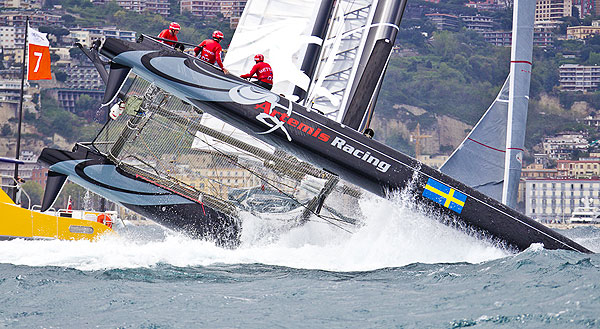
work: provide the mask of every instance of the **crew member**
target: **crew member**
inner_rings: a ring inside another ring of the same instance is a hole
[[[271,90],[273,86],[273,72],[271,66],[267,63],[264,62],[264,56],[261,54],[257,54],[254,58],[256,63],[248,74],[241,75],[242,78],[248,78],[246,79],[252,78],[255,74],[258,81],[254,82],[254,83],[266,89]]]
[[[175,22],[171,22],[168,29],[163,30],[158,36],[158,38],[166,39],[176,41],[178,41],[177,35],[179,32],[181,28],[179,24]],[[168,45],[172,46],[176,43],[172,42],[166,41],[161,41]]]
[[[221,55],[222,48],[220,44],[221,40],[225,37],[221,31],[214,31],[212,35],[212,39],[207,39],[201,42],[198,46],[194,48],[195,55],[201,57],[199,58],[211,64],[217,63],[224,73],[228,74],[229,72],[224,67],[222,62]]]

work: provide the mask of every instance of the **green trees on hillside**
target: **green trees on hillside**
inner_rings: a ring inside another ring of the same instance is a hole
[[[507,75],[509,68],[509,50],[502,48],[496,48],[489,45],[476,33],[453,33],[445,32],[434,32],[433,39],[423,51],[425,55],[413,57],[392,58],[385,76],[384,85],[377,106],[377,111],[391,114],[393,104],[407,104],[421,107],[433,113],[445,114],[471,124],[475,123],[493,100]],[[497,65],[503,62],[507,65]]]
[[[80,140],[87,141],[91,140],[99,130],[101,124],[95,123],[88,123],[85,119],[67,111],[61,108],[56,101],[46,92],[42,92],[41,101],[40,117],[34,122],[37,130],[44,136],[52,136],[56,133],[73,142]]]
[[[476,123],[494,99],[508,75],[510,63],[510,47],[495,47],[485,42],[479,34],[463,30],[456,33],[441,31],[435,31],[430,39],[423,34],[414,30],[402,30],[399,34],[397,43],[402,47],[417,50],[420,55],[411,57],[392,57],[385,76],[376,111],[388,117],[397,117],[392,105],[403,104],[421,107],[429,112],[441,115],[447,115],[472,125]],[[582,128],[575,120],[575,115],[568,111],[575,102],[584,101],[596,108],[600,108],[600,92],[576,93],[559,91],[559,65],[566,63],[576,63],[589,65],[600,64],[600,37],[592,37],[584,43],[570,40],[560,41],[556,39],[556,48],[534,48],[527,135],[527,146],[530,147],[539,142],[544,135],[550,135],[564,130]],[[547,112],[546,108],[550,106],[539,99],[542,94],[560,99],[561,113]],[[565,59],[564,54],[574,55]]]

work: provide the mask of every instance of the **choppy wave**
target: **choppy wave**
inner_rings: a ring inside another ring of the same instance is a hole
[[[98,328],[281,327],[440,328],[485,327],[532,328],[575,328],[600,326],[600,283],[600,256],[561,250],[545,250],[538,244],[521,253],[513,253],[440,224],[400,195],[389,201],[377,198],[361,200],[361,208],[366,217],[363,226],[351,234],[315,219],[306,225],[278,235],[270,235],[279,223],[267,223],[247,214],[240,248],[233,250],[218,248],[211,242],[195,240],[166,231],[157,226],[127,227],[117,236],[105,237],[98,241],[31,241],[17,240],[0,242],[0,325],[12,327]],[[600,250],[600,229],[586,227],[561,232],[592,250]]]

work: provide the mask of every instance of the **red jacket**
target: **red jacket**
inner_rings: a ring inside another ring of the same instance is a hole
[[[200,59],[201,59],[211,64],[217,63],[221,69],[224,69],[221,57],[221,53],[222,49],[221,45],[217,41],[210,39],[208,39],[203,41],[196,47],[193,49],[197,57],[200,53]]]
[[[254,65],[251,71],[247,74],[241,75],[242,78],[250,78],[254,75],[256,74],[258,80],[269,84],[273,84],[273,74],[272,69],[270,65],[264,62],[258,62],[258,63]]]
[[[178,41],[178,40],[177,36],[170,31],[170,29],[166,29],[162,31],[158,36],[160,38],[176,41]],[[163,42],[166,44],[173,46],[175,44],[174,42],[162,41]]]

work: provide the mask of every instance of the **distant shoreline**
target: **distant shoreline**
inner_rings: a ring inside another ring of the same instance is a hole
[[[562,223],[544,223],[544,225],[550,228],[555,229],[572,229],[578,227],[582,227],[591,226],[595,227],[600,228],[600,223],[568,223],[570,224]]]

